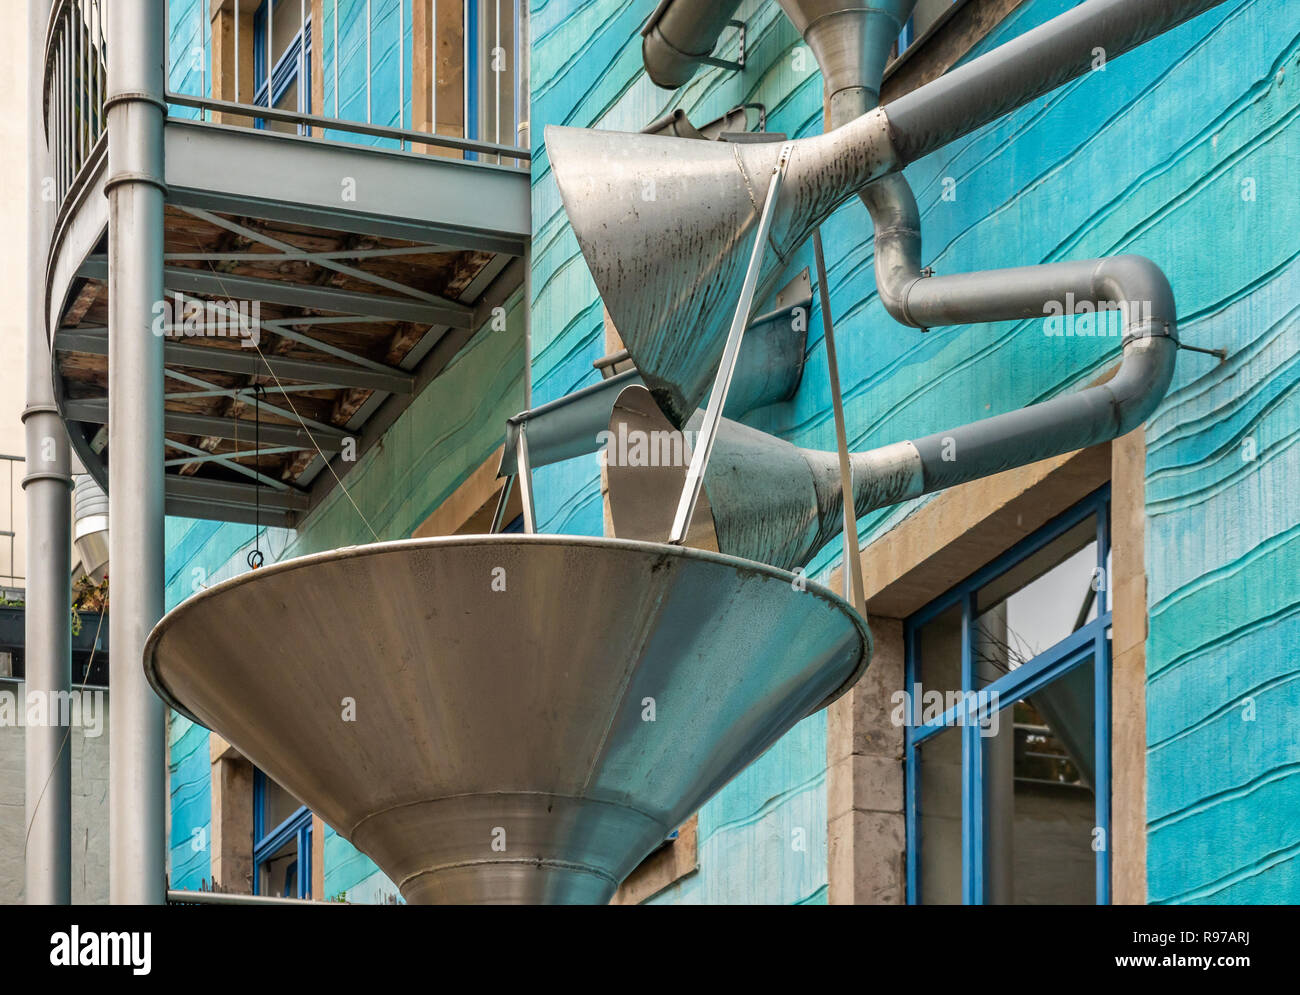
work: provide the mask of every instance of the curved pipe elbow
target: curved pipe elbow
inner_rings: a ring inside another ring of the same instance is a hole
[[[1101,259],[1093,273],[1092,291],[1099,310],[1103,304],[1116,304],[1125,315],[1123,360],[1114,377],[1103,386],[1113,395],[1117,436],[1125,434],[1141,425],[1153,412],[1163,398],[1172,379],[1178,345],[1176,311],[1172,289],[1163,271],[1149,258],[1131,254]]]
[[[908,293],[920,278],[921,239],[919,209],[909,183],[900,172],[888,174],[869,184],[858,193],[873,220],[875,271],[878,296],[889,314],[901,323],[921,328],[921,324],[911,318],[907,308]]]
[[[1112,379],[1099,387],[1111,393],[1115,420],[1115,431],[1111,437],[1116,438],[1136,429],[1150,417],[1164,397],[1172,380],[1178,346],[1173,335],[1156,335],[1151,337],[1131,339],[1124,347],[1124,355],[1120,367]]]

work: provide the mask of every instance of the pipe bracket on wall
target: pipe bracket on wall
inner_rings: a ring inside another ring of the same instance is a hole
[[[736,60],[727,60],[712,56],[703,57],[699,61],[703,64],[736,72],[743,71],[746,61],[747,23],[741,20],[731,19],[727,25],[738,30],[738,54]]]

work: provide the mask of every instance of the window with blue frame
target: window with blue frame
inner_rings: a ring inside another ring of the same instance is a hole
[[[905,728],[908,901],[914,904],[1101,904],[1109,903],[1110,731],[1109,487],[1093,494],[906,620],[906,691],[894,700]]]
[[[311,837],[312,815],[309,809],[261,771],[254,770],[254,871],[253,880],[254,894],[304,899],[310,897],[311,883]]]
[[[310,4],[299,0],[265,0],[254,14],[254,46],[255,104],[300,113],[310,113],[311,75],[311,43]],[[285,122],[257,119],[256,128],[302,134],[306,130],[301,126]]]

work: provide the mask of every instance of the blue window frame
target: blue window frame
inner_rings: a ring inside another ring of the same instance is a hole
[[[312,814],[304,804],[293,809],[293,798],[262,772],[254,769],[254,863],[253,894],[305,899],[311,895],[311,836]]]
[[[311,42],[310,3],[306,4],[305,22],[301,0],[265,0],[254,14],[254,48],[255,104],[310,114],[311,76]],[[254,126],[260,129],[285,130],[305,134],[306,128],[257,119]],[[277,13],[289,11],[295,31],[288,39],[282,39],[282,28],[277,22]],[[270,44],[267,35],[268,18],[273,26]],[[268,75],[268,61],[274,65]]]
[[[1109,485],[1092,494],[905,621],[905,757],[908,902],[946,902],[1086,901],[1088,884],[1097,905],[1110,901],[1110,716]]]

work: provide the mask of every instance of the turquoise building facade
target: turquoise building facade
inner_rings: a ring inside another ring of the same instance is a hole
[[[1146,428],[1146,566],[1147,890],[1151,903],[1300,902],[1300,436],[1300,197],[1293,164],[1300,159],[1300,9],[1285,0],[1231,0],[907,168],[922,214],[923,262],[943,274],[1128,253],[1147,255],[1162,267],[1174,288],[1184,344],[1226,351],[1226,359],[1181,352],[1172,387]],[[816,63],[774,0],[745,0],[738,14],[748,25],[745,70],[707,69],[674,94],[654,87],[642,68],[639,30],[653,0],[545,0],[530,4],[533,246],[530,301],[513,300],[508,332],[479,335],[347,477],[348,488],[382,539],[407,535],[501,443],[506,418],[524,406],[526,377],[536,406],[600,380],[592,363],[606,353],[603,308],[560,202],[546,155],[546,124],[636,131],[676,106],[702,124],[745,102],[765,104],[768,128],[797,138],[822,131],[822,86]],[[823,225],[850,448],[864,450],[1017,408],[1089,383],[1117,361],[1120,341],[1111,335],[1052,336],[1039,320],[920,330],[895,323],[875,294],[871,218],[855,198]],[[826,715],[809,717],[702,808],[698,826],[698,870],[650,899],[670,903],[822,903],[828,896]],[[207,733],[173,714],[170,727],[172,887],[195,887],[210,874],[207,854],[193,843],[209,814]],[[171,518],[168,523],[168,608],[202,586],[243,570],[252,527]],[[747,423],[801,446],[834,449],[820,315],[810,316],[805,375],[795,398],[747,415]],[[599,464],[595,455],[537,469],[539,531],[583,535],[604,533]],[[260,540],[274,559],[370,540],[361,520],[337,493],[294,533],[272,530]],[[366,901],[395,890],[340,837],[326,839],[326,893]],[[1072,7],[1068,0],[1025,0],[964,57],[972,58]],[[913,502],[866,516],[859,524],[864,544],[884,535],[917,507]],[[824,580],[840,561],[833,542],[808,570]],[[813,263],[809,245],[790,262],[787,278]],[[531,309],[531,355],[525,357],[522,308]],[[173,3],[173,53],[183,9]]]

